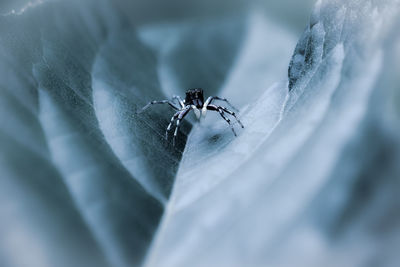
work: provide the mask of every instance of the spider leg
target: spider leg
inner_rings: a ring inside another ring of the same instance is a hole
[[[181,110],[177,107],[176,107],[174,103],[169,100],[162,100],[160,101],[152,101],[150,102],[141,109],[138,113],[139,114],[143,112],[151,106],[155,104],[169,104],[172,108],[176,110]]]
[[[230,119],[228,118],[224,115],[224,111],[219,107],[214,105],[209,105],[208,104],[207,109],[213,111],[218,111],[220,115],[229,125],[234,135],[237,136],[236,132],[233,125],[231,123]]]
[[[237,118],[236,113],[231,111],[224,107],[218,106],[217,106],[218,108],[223,110],[225,112],[233,116],[240,125],[243,129],[244,127],[244,126],[241,121]]]
[[[180,96],[176,95],[174,95],[172,99],[175,100],[177,100],[182,109],[185,107],[184,102]]]
[[[178,115],[178,117],[176,123],[176,127],[174,132],[173,141],[173,146],[175,146],[175,144],[176,136],[177,136],[180,124],[180,121],[191,111],[192,107],[190,106],[188,106],[188,107],[181,111]]]
[[[179,112],[175,113],[173,117],[172,117],[170,122],[168,126],[165,134],[165,138],[168,139],[168,134],[171,129],[172,126],[174,121],[176,120],[181,112],[182,111],[177,111]]]
[[[208,101],[208,104],[211,104],[213,100],[217,100],[226,102],[234,111],[238,112],[239,110],[229,102],[226,98],[222,98],[217,96],[211,96],[213,97],[209,97],[206,102],[207,103]]]

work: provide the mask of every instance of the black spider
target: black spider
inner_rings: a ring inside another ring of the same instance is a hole
[[[172,100],[152,101],[142,108],[142,110],[138,113],[141,113],[152,105],[157,104],[168,104],[177,111],[173,116],[167,128],[166,133],[166,140],[168,137],[168,133],[171,129],[174,122],[176,119],[176,127],[174,132],[173,143],[175,146],[175,138],[176,138],[181,120],[192,110],[195,112],[197,118],[205,117],[207,110],[215,111],[219,112],[220,115],[230,126],[234,135],[237,136],[234,128],[230,120],[225,113],[229,114],[235,118],[242,128],[244,128],[243,124],[239,120],[234,112],[224,107],[212,104],[212,101],[217,100],[223,101],[227,103],[233,109],[237,111],[237,109],[231,105],[227,99],[214,96],[209,96],[204,103],[204,99],[203,90],[200,88],[186,90],[186,97],[183,101],[180,96],[173,96]],[[176,100],[180,106],[178,108],[176,105]]]

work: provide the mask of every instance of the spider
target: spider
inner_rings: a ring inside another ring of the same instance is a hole
[[[241,127],[244,128],[244,126],[233,111],[230,110],[225,107],[217,105],[213,105],[212,102],[215,100],[223,101],[227,103],[233,110],[238,111],[227,99],[214,96],[209,96],[205,102],[204,97],[203,90],[200,88],[196,88],[194,89],[190,89],[186,91],[186,96],[184,100],[179,96],[173,96],[172,100],[151,101],[141,109],[142,110],[137,113],[141,113],[151,106],[155,104],[167,104],[177,111],[172,117],[170,122],[166,130],[165,137],[168,140],[168,134],[171,129],[174,122],[176,119],[176,125],[173,138],[173,145],[175,145],[175,140],[177,135],[181,120],[183,120],[188,113],[193,110],[198,120],[206,116],[207,110],[219,112],[219,114],[230,126],[234,136],[237,136],[236,132],[230,120],[226,115],[226,113],[234,117]],[[175,105],[178,103],[179,107]]]

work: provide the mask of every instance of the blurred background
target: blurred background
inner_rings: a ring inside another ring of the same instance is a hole
[[[258,8],[262,9],[272,17],[280,22],[285,24],[290,28],[294,30],[299,34],[304,30],[309,19],[315,0],[305,0],[299,1],[287,0],[279,1],[275,0],[269,1],[248,1],[238,0],[226,1],[222,0],[218,1],[192,1],[172,0],[167,2],[158,0],[144,1],[137,0],[133,1],[116,0],[111,1],[113,5],[135,22],[141,24],[175,20],[186,18],[192,18],[198,16],[212,16],[224,14],[232,12],[237,12],[244,8],[255,4]],[[37,3],[48,2],[44,0],[32,1],[19,0],[11,1],[4,0],[0,5],[1,14],[11,13],[13,9],[16,13],[25,7],[34,5]]]

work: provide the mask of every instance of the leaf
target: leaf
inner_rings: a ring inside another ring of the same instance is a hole
[[[153,99],[166,98],[158,81],[157,55],[138,40],[136,34],[123,29],[120,23],[100,20],[97,26],[82,21],[82,17],[71,15],[75,8],[74,4],[62,4],[63,9],[57,5],[49,4],[28,14],[27,21],[33,20],[40,31],[40,38],[36,38],[26,53],[36,53],[31,61],[21,63],[22,68],[29,70],[25,74],[32,83],[28,85],[34,93],[31,98],[35,104],[33,117],[43,142],[35,148],[46,155],[46,163],[54,169],[65,192],[66,199],[58,205],[74,210],[64,217],[69,234],[75,230],[84,233],[70,242],[86,244],[88,255],[67,257],[65,264],[97,266],[103,265],[122,266],[139,265],[147,250],[163,211],[163,206],[168,199],[187,134],[191,128],[189,122],[182,126],[183,133],[175,150],[164,138],[164,132],[170,118],[169,109],[161,107],[136,116],[137,110]],[[46,240],[42,243],[42,258],[28,258],[32,266],[43,266],[45,261],[51,266],[58,265],[53,262],[83,251],[78,248],[70,248],[68,244],[56,246]],[[206,27],[205,34],[209,31],[222,38],[209,46],[222,49],[220,41],[230,43],[229,38],[240,38],[237,34],[224,36],[225,28],[231,25],[225,24],[215,28]],[[48,19],[56,21],[57,13],[69,14],[67,18],[54,25],[40,20],[35,12],[52,14]],[[219,75],[221,81],[237,49],[231,48],[232,55],[223,57],[217,67],[224,67]],[[25,232],[26,227],[42,234],[45,230],[39,224],[31,225],[20,225]],[[47,172],[42,176],[45,182],[56,187],[52,172]],[[33,137],[16,135],[19,141],[31,146]],[[104,33],[102,26],[115,29],[103,44]],[[20,264],[13,253],[7,256],[7,264]],[[188,24],[191,29],[202,28],[203,21]],[[68,34],[61,41],[57,32],[66,30]],[[32,168],[33,159],[27,158],[25,163]],[[16,120],[25,120],[25,114],[19,115]],[[4,129],[14,131],[19,128],[12,126]],[[40,195],[42,191],[36,192],[34,187],[28,189]],[[188,31],[178,34],[184,36],[192,33]],[[16,249],[24,246],[18,242]],[[2,172],[10,164],[6,162]],[[42,207],[51,214],[55,212]],[[5,246],[11,245],[7,239]],[[54,251],[54,256],[46,254]],[[33,69],[30,74],[29,63]]]
[[[399,53],[396,19],[399,11],[395,0],[365,2],[336,0],[317,2],[309,24],[297,45],[290,19],[286,20],[275,4],[264,4],[272,8],[265,15],[260,7],[229,13],[240,5],[229,2],[199,3],[183,10],[198,15],[195,19],[179,19],[169,22],[147,18],[138,3],[100,1],[38,2],[0,17],[0,89],[0,215],[0,266],[7,266],[229,266],[326,266],[337,262],[344,266],[363,266],[367,263],[397,263],[398,224],[395,217],[398,201],[399,117],[396,71]],[[181,127],[176,148],[165,137],[165,130],[173,113],[168,106],[155,106],[142,113],[136,114],[148,101],[166,99],[175,94],[183,95],[189,87],[204,87],[206,94],[226,97],[239,108],[244,130],[234,124],[240,136],[235,138],[226,122],[212,112],[199,124],[190,116]],[[216,8],[227,11],[211,16],[200,12]],[[161,10],[158,19],[171,16],[171,9]],[[153,8],[151,2],[142,8]]]
[[[289,88],[284,84],[277,84],[267,89],[254,105],[244,110],[242,118],[247,129],[236,139],[226,136],[229,132],[215,121],[204,127],[196,126],[189,136],[170,201],[145,266],[313,266],[328,265],[332,262],[343,262],[349,266],[362,266],[362,262],[375,260],[366,244],[362,244],[364,239],[374,245],[380,237],[369,235],[372,226],[362,222],[363,218],[373,224],[373,212],[366,212],[368,204],[387,210],[380,215],[389,219],[390,204],[384,206],[378,201],[389,184],[397,184],[392,180],[384,179],[383,185],[363,177],[366,164],[373,162],[376,169],[383,168],[376,160],[386,152],[391,159],[387,163],[392,174],[398,172],[392,161],[398,153],[386,151],[387,142],[379,137],[373,141],[369,135],[375,121],[371,119],[371,97],[378,88],[374,86],[382,67],[382,52],[376,48],[382,45],[375,35],[365,33],[387,27],[393,18],[386,13],[390,4],[379,6],[382,13],[376,14],[372,20],[368,15],[377,7],[371,3],[359,11],[356,3],[319,1],[309,27],[305,32],[295,50],[289,70]],[[376,186],[370,200],[361,200],[351,195],[362,185],[370,187]],[[360,258],[349,258],[347,252],[355,248],[362,250]],[[349,216],[353,212],[361,212],[360,218],[346,220],[340,216]],[[339,228],[343,235],[330,235]],[[358,241],[350,240],[353,233],[357,233]],[[391,192],[390,199],[395,199],[395,193]],[[292,89],[285,99],[288,88]],[[381,23],[376,27],[377,17]]]

